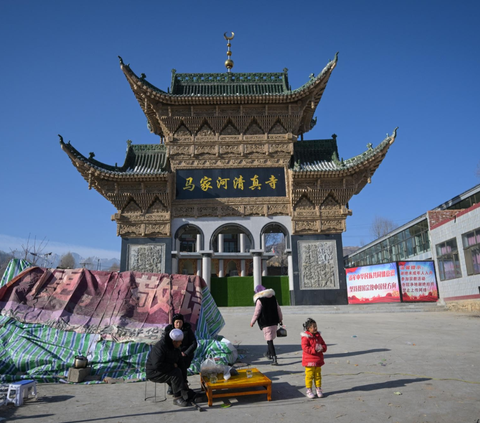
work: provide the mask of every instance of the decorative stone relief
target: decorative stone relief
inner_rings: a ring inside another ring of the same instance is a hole
[[[245,133],[245,135],[263,135],[265,132],[255,121],[250,124]]]
[[[304,196],[299,199],[299,201],[294,205],[295,211],[300,210],[311,210],[311,211],[315,210],[315,205],[305,196]]]
[[[283,134],[287,133],[287,130],[279,123],[281,122],[277,122],[270,130],[269,133],[274,134]]]
[[[132,200],[128,204],[122,211],[122,213],[129,214],[140,214],[142,211],[140,207]]]
[[[175,132],[175,136],[181,136],[179,137],[186,136],[191,136],[191,133],[189,129],[183,124],[179,126],[179,127]]]
[[[204,154],[215,155],[216,153],[216,146],[197,146],[199,145],[195,146],[195,153],[198,154]]]
[[[221,135],[239,135],[239,132],[237,128],[236,129],[230,121],[222,130],[220,134]]]
[[[318,233],[319,231],[319,225],[317,220],[306,220],[304,221],[295,221],[294,225],[295,229],[295,233],[303,232],[310,233]]]
[[[337,232],[343,232],[345,228],[345,221],[343,220],[322,220],[321,223],[321,228],[322,232],[328,233]]]
[[[254,206],[248,205],[250,206],[245,206],[245,215],[263,215],[265,214],[265,210],[264,206]]]
[[[128,258],[127,260],[128,266],[127,270],[140,272],[165,273],[165,265],[166,245],[162,243],[155,244],[150,244],[134,245],[130,244],[128,247]]]
[[[205,137],[206,136],[210,136],[214,135],[214,132],[212,128],[206,123],[204,123],[199,130],[196,135],[199,136]]]
[[[246,154],[257,153],[265,153],[265,145],[252,144],[249,144],[245,145],[245,150]]]
[[[173,212],[174,217],[191,217],[195,216],[195,207],[174,207]]]
[[[339,289],[339,281],[337,256],[336,241],[319,241],[298,241],[298,260],[300,272],[300,289]]]

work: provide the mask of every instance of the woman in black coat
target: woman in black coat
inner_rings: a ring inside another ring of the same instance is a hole
[[[184,321],[184,315],[178,313],[173,316],[172,320],[172,324],[167,325],[164,332],[164,336],[168,334],[173,328],[182,330],[184,337],[180,348],[186,368],[189,368],[194,357],[195,351],[198,345],[195,335],[191,327],[190,323]]]
[[[168,335],[173,329],[177,329],[182,331],[184,336],[180,348],[180,350],[185,368],[185,383],[188,384],[187,375],[187,369],[189,368],[194,357],[195,351],[198,345],[196,338],[190,324],[188,322],[184,322],[184,315],[178,313],[173,316],[172,320],[172,324],[166,325],[164,332],[163,337],[168,337]],[[170,386],[166,393],[172,396],[173,391]]]

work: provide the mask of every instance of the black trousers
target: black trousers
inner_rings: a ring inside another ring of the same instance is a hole
[[[175,397],[182,396],[186,401],[188,398],[188,388],[186,384],[186,368],[176,367],[170,372],[162,374],[153,378],[149,378],[150,381],[157,383],[166,383],[171,386]]]

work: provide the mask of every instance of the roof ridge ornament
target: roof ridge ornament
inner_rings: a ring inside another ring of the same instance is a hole
[[[234,65],[234,63],[231,59],[232,52],[230,50],[231,45],[230,41],[233,40],[234,36],[234,32],[231,32],[231,36],[227,36],[227,32],[225,32],[224,35],[225,40],[227,40],[227,59],[225,62],[225,67],[227,68],[227,72],[230,72]]]

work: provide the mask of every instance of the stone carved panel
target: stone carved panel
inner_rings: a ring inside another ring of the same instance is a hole
[[[241,154],[241,146],[237,145],[225,145],[220,147],[221,154],[232,154],[236,155]]]
[[[256,153],[265,153],[265,147],[264,145],[252,144],[248,144],[246,145],[245,146],[245,151],[247,154]]]
[[[174,216],[177,217],[190,217],[195,216],[195,207],[178,207],[178,206],[174,208]]]
[[[148,244],[134,245],[130,244],[128,247],[128,258],[127,260],[128,266],[127,270],[140,272],[165,273],[165,265],[166,245],[162,243],[156,244]]]
[[[206,216],[218,216],[218,211],[217,207],[198,207],[197,209],[198,215],[199,217]]]
[[[283,134],[287,133],[287,130],[279,123],[281,122],[277,122],[270,130],[269,133],[272,134]]]
[[[165,236],[169,236],[169,232],[170,226],[169,224],[146,224],[145,227],[145,235],[147,236],[151,236],[155,235],[160,236],[158,235]]]
[[[215,135],[215,133],[211,127],[206,123],[204,123],[199,130],[196,135],[202,137],[211,136]]]
[[[248,205],[246,206],[245,207],[245,215],[264,215],[265,213],[265,211],[264,206],[257,205],[257,206]]]
[[[303,196],[295,205],[295,211],[300,210],[298,211],[303,210],[303,211],[308,210],[312,211],[315,210],[315,206],[307,197]]]
[[[170,149],[170,155],[190,155],[191,153],[191,148],[188,146],[172,146]]]
[[[195,154],[199,154],[197,155],[203,154],[216,155],[216,146],[212,145],[202,146],[198,146],[198,144],[195,148]]]
[[[179,126],[179,127],[175,132],[175,136],[183,137],[186,136],[191,136],[191,134],[190,130],[183,124]]]
[[[256,122],[252,122],[249,126],[245,132],[245,135],[261,135],[265,133],[262,129]]]
[[[239,132],[237,128],[230,122],[222,129],[220,135],[224,136],[227,135],[239,135]]]
[[[123,213],[128,214],[140,214],[142,211],[140,207],[133,201],[130,201],[126,207],[122,210]]]
[[[304,290],[313,289],[339,289],[339,280],[337,254],[337,246],[335,241],[315,241],[298,241],[298,260],[300,272],[300,289]]]
[[[339,232],[343,232],[345,228],[345,224],[344,220],[322,220],[321,224],[322,226],[322,232],[327,232],[332,233]]]
[[[288,143],[289,144],[286,143],[282,144],[272,144],[269,146],[270,152],[271,153],[275,153],[279,152],[291,154],[293,150],[292,145]]]
[[[295,227],[295,232],[297,233],[301,232],[308,233],[318,233],[319,230],[318,225],[318,221],[310,220],[306,220],[304,221],[295,221],[294,225]]]

